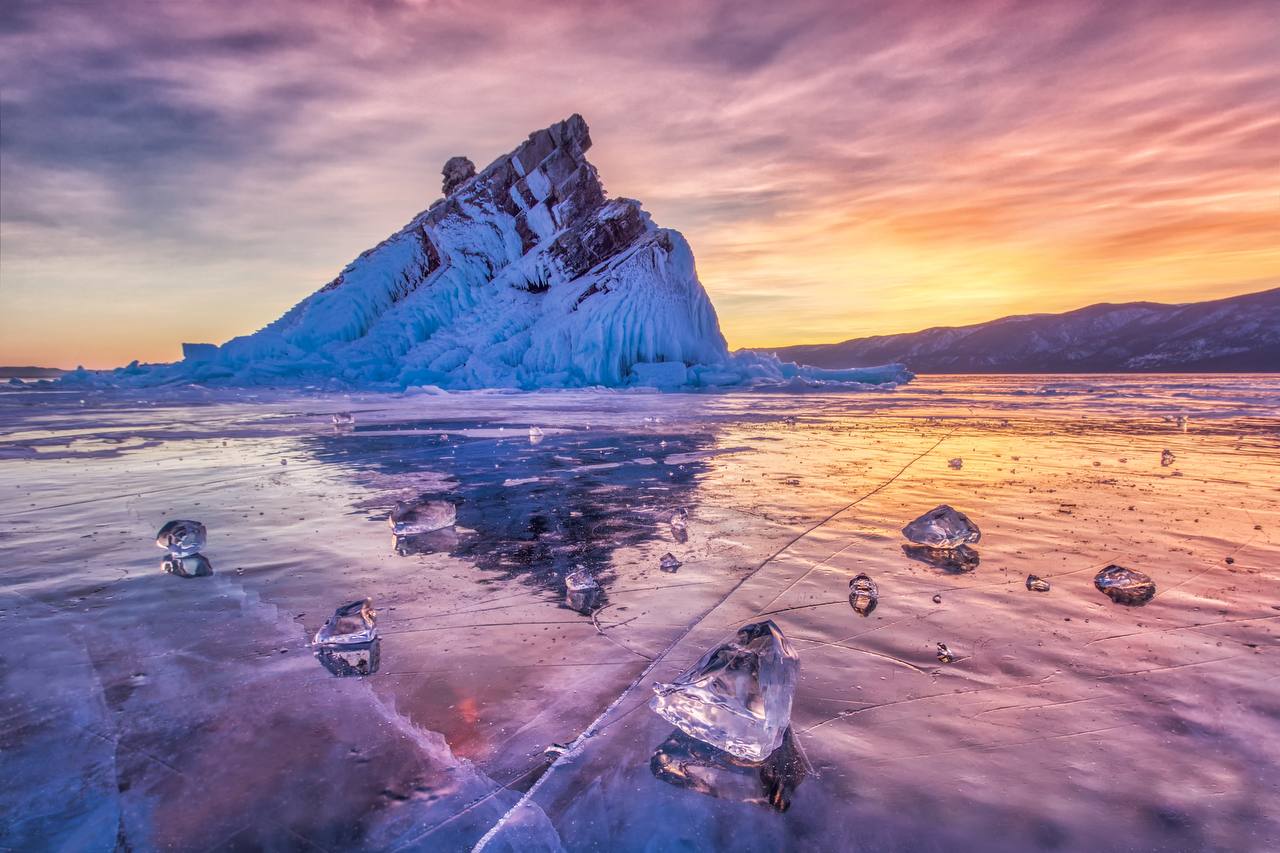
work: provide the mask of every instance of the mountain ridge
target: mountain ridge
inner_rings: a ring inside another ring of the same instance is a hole
[[[831,344],[812,344],[751,350],[826,368],[887,360],[903,363],[917,373],[1114,373],[1181,372],[1280,372],[1280,287],[1247,294],[1191,303],[1128,302],[1120,303],[1100,302],[1062,313],[1019,314],[963,326],[935,326],[915,332],[862,337]]]

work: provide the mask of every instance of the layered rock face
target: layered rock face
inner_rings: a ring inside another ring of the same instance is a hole
[[[585,120],[576,115],[533,134],[517,148],[480,171],[465,157],[452,157],[442,170],[445,196],[396,233],[352,262],[333,280],[264,329],[217,347],[193,346],[183,363],[127,368],[116,375],[148,384],[187,381],[227,384],[333,384],[377,388],[435,385],[447,389],[611,386],[704,387],[795,379],[797,371],[768,357],[729,355],[714,309],[696,275],[692,253],[680,233],[656,227],[635,199],[608,198],[595,169],[584,157],[592,142]],[[907,378],[899,369],[854,375],[826,370],[816,381],[896,382]]]

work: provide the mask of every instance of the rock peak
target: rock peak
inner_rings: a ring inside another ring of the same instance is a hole
[[[447,160],[442,170],[443,180],[442,190],[445,196],[451,195],[455,189],[476,175],[476,167],[470,159],[464,156],[455,156]]]

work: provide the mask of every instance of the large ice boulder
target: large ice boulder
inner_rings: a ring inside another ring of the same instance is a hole
[[[175,365],[156,365],[119,378],[133,383],[196,382],[220,384],[339,384],[362,387],[438,386],[443,389],[648,386],[667,389],[764,384],[895,384],[911,377],[900,365],[853,371],[812,371],[752,353],[729,354],[715,311],[697,276],[691,248],[677,231],[657,227],[635,199],[607,197],[595,169],[584,157],[592,142],[586,122],[577,114],[531,135],[523,144],[478,172],[467,157],[452,157],[442,170],[445,195],[400,230],[350,263],[338,276],[261,331],[226,342],[213,353],[201,346]]]

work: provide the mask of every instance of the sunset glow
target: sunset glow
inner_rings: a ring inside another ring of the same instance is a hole
[[[641,199],[659,224],[685,233],[732,347],[814,343],[1124,300],[1192,301],[1264,289],[1280,283],[1280,28],[1272,3],[839,3],[754,4],[274,3],[89,5],[56,3],[8,3],[0,21],[3,135],[0,181],[0,363],[101,367],[178,358],[181,341],[222,341],[268,323],[437,198],[444,159],[463,153],[482,165],[519,142],[526,132],[579,111],[592,126],[593,160],[611,194]]]

